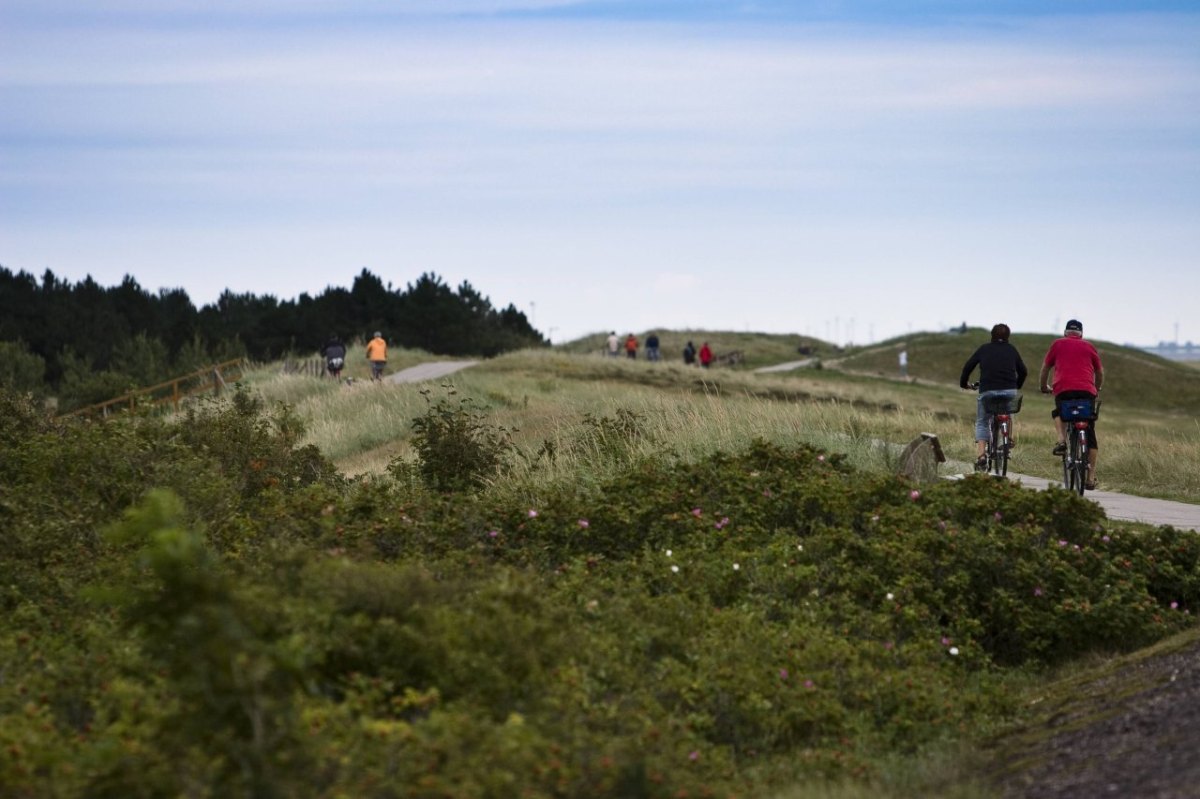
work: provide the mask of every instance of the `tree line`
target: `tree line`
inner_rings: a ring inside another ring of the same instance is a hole
[[[510,350],[547,345],[547,341],[512,304],[500,310],[466,281],[453,290],[436,274],[428,273],[399,290],[364,268],[349,289],[331,286],[315,297],[305,293],[293,300],[225,290],[215,302],[197,307],[181,287],[150,292],[128,274],[118,286],[102,287],[90,276],[74,284],[47,270],[40,280],[26,271],[15,272],[0,266],[0,384],[35,393],[55,393],[70,406],[103,400],[134,387],[153,383],[229,358],[244,355],[259,361],[316,350],[334,333],[346,341],[368,338],[378,329],[391,344],[449,356],[493,356]]]

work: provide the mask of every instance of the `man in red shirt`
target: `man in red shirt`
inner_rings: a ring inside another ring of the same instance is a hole
[[[1040,373],[1039,381],[1042,393],[1053,393],[1055,398],[1055,409],[1052,413],[1057,428],[1058,442],[1053,451],[1053,455],[1060,456],[1066,451],[1066,425],[1060,415],[1062,400],[1096,398],[1103,382],[1103,368],[1097,351],[1091,343],[1083,339],[1081,322],[1073,319],[1067,323],[1063,337],[1054,341],[1047,352]],[[1088,474],[1085,486],[1088,490],[1094,490],[1098,446],[1093,419],[1087,429],[1089,455]],[[1052,369],[1054,374],[1052,389],[1047,380]]]

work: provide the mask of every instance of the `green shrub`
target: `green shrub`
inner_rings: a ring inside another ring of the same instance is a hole
[[[429,391],[421,391],[429,406],[425,414],[413,420],[413,445],[417,452],[420,474],[433,489],[443,491],[453,491],[482,486],[505,466],[513,448],[508,430],[488,424],[485,415],[471,398],[465,397],[453,404],[450,399],[457,393],[452,389],[448,389],[449,396],[432,400]],[[392,471],[403,469],[403,463],[393,462]]]

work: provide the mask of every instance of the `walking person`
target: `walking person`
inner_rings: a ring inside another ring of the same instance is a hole
[[[346,354],[346,348],[337,334],[332,334],[322,348],[321,353],[326,361],[326,368],[331,377],[340,381],[341,372],[344,366],[344,361]]]
[[[659,339],[656,333],[651,332],[646,339],[646,357],[648,361],[656,362],[660,360]]]
[[[373,338],[367,345],[366,350],[366,359],[371,363],[372,379],[376,381],[381,381],[383,372],[387,361],[387,345],[380,331],[375,331]]]
[[[606,340],[607,354],[611,357],[617,357],[619,350],[619,340],[614,330],[612,331]]]
[[[625,348],[626,354],[629,359],[637,359],[638,342],[633,333],[629,333],[625,342]]]
[[[699,360],[702,368],[709,368],[714,359],[714,354],[709,346],[708,342],[704,342],[701,347],[699,353]]]
[[[683,358],[684,364],[690,366],[695,365],[697,353],[694,345],[692,341],[688,341],[683,351]]]
[[[908,354],[906,348],[902,348],[899,353],[898,358],[899,372],[902,379],[908,379]]]
[[[1027,369],[1018,351],[1009,341],[1011,333],[1009,326],[1000,322],[991,328],[991,341],[979,347],[964,364],[960,377],[960,388],[969,390],[968,382],[973,371],[978,366],[980,370],[980,379],[978,383],[977,412],[975,427],[975,436],[977,447],[976,471],[987,471],[986,449],[991,437],[991,432],[985,407],[988,399],[1003,397],[1014,399],[1027,378]]]
[[[1083,338],[1083,328],[1080,321],[1073,319],[1066,324],[1063,337],[1052,342],[1045,357],[1039,376],[1040,390],[1044,393],[1054,393],[1055,407],[1051,414],[1055,422],[1058,441],[1053,450],[1053,455],[1061,457],[1066,451],[1066,424],[1061,417],[1061,405],[1064,400],[1083,399],[1096,399],[1103,383],[1104,375],[1102,364],[1096,348]],[[1096,486],[1096,466],[1098,458],[1098,446],[1095,428],[1095,419],[1091,419],[1086,430],[1089,461],[1085,489],[1094,490]],[[1052,370],[1054,376],[1052,385],[1047,381]]]

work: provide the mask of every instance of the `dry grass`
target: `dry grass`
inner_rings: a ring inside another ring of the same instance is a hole
[[[585,417],[613,417],[621,410],[637,415],[640,434],[626,446],[630,456],[669,451],[688,457],[740,446],[757,437],[780,443],[804,442],[845,454],[862,469],[892,469],[896,450],[923,432],[937,433],[952,464],[945,471],[960,470],[973,459],[974,396],[950,386],[921,381],[910,383],[826,370],[760,375],[748,371],[692,368],[543,350],[504,355],[435,384],[336,386],[327,381],[262,373],[252,382],[269,400],[288,402],[310,425],[309,439],[349,474],[381,472],[395,456],[410,456],[411,421],[428,407],[421,392],[454,390],[483,404],[492,423],[516,430],[514,441],[529,462],[548,443],[559,455],[552,464],[542,458],[537,479],[565,480],[584,471],[589,479],[600,479],[596,458],[579,445]],[[1101,423],[1100,478],[1105,489],[1200,502],[1200,424],[1193,417],[1108,402]],[[1015,430],[1019,442],[1011,469],[1054,479],[1060,466],[1050,452],[1055,440],[1048,397],[1028,393]]]

